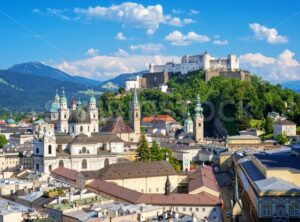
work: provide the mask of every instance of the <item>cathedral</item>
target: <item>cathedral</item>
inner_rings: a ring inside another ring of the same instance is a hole
[[[79,99],[77,102],[73,99],[69,105],[63,89],[61,97],[56,93],[45,123],[35,126],[35,134],[33,160],[34,170],[48,175],[54,168],[63,167],[80,171],[98,170],[109,164],[116,163],[119,159],[117,155],[124,152],[124,141],[138,141],[140,134],[140,109],[137,97],[136,91],[135,91],[131,107],[131,124],[122,123],[127,127],[127,132],[121,131],[120,133],[116,133],[108,127],[109,123],[106,123],[106,127],[103,132],[99,132],[99,127],[98,110],[95,96],[91,94],[87,107],[83,107]]]

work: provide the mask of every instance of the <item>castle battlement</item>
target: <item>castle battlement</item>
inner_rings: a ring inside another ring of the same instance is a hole
[[[202,54],[196,55],[186,55],[181,58],[181,63],[179,63],[169,62],[164,65],[158,65],[150,64],[149,67],[149,73],[153,73],[164,72],[166,71],[170,73],[177,73],[186,74],[190,72],[201,70],[205,70],[205,71],[213,69],[215,69],[227,71],[238,71],[239,69],[239,60],[236,55],[232,54],[230,54],[226,57],[220,58],[212,57],[209,53],[205,52],[201,55]]]

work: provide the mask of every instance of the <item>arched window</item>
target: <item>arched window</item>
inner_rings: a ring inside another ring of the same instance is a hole
[[[72,132],[75,132],[75,128],[76,127],[72,126]]]
[[[201,127],[201,123],[199,123],[199,127]]]
[[[136,112],[136,116],[138,119],[138,112]]]
[[[86,147],[83,147],[82,149],[82,153],[85,154],[87,151]]]
[[[36,163],[36,170],[39,171],[39,163]]]
[[[49,172],[53,171],[52,170],[52,165],[49,165]]]
[[[83,132],[83,126],[80,126],[80,132]]]
[[[48,147],[48,154],[52,154],[52,146],[50,144]]]
[[[59,163],[59,167],[64,167],[64,163],[63,160],[60,160]]]
[[[82,169],[87,169],[87,163],[86,159],[83,159],[82,162]]]
[[[39,148],[37,146],[36,150],[36,154],[39,154]]]
[[[94,113],[93,116],[94,120],[96,117],[96,115]]]

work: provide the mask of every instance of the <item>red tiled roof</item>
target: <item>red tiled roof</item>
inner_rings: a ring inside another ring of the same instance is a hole
[[[76,181],[76,175],[79,173],[75,170],[74,170],[62,167],[59,167],[51,171],[51,174],[58,176],[64,177],[70,180]]]
[[[166,205],[191,206],[195,205],[197,206],[201,205],[206,206],[211,206],[220,205],[221,203],[219,198],[210,194],[206,192],[202,192],[198,194],[172,194],[168,195],[160,194],[146,194],[135,191],[118,185],[113,183],[100,180],[95,180],[87,185],[87,188],[90,188],[99,192],[100,193],[104,193],[111,196],[124,201],[135,204],[146,203],[144,204],[161,205]]]
[[[163,121],[167,123],[177,122],[170,116],[168,115],[156,115],[158,116],[154,116],[144,117],[142,121],[142,122],[147,123],[155,122],[159,121]]]

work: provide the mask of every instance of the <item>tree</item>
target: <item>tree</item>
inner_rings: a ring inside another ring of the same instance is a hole
[[[5,136],[1,134],[0,135],[0,148],[1,148],[5,147],[3,146],[6,145],[8,141],[7,140]]]
[[[264,126],[266,134],[270,134],[273,133],[273,122],[272,118],[268,117],[267,116],[265,123],[265,128]]]
[[[149,147],[148,143],[144,134],[142,134],[140,140],[138,144],[137,152],[137,156],[140,161],[147,161],[151,160],[151,151]]]
[[[153,141],[151,149],[151,160],[158,160],[159,155],[160,151],[160,149],[159,144],[155,141]]]
[[[277,138],[277,142],[282,145],[286,144],[289,140],[288,139],[286,136],[287,135],[282,134],[278,134],[276,140]]]

